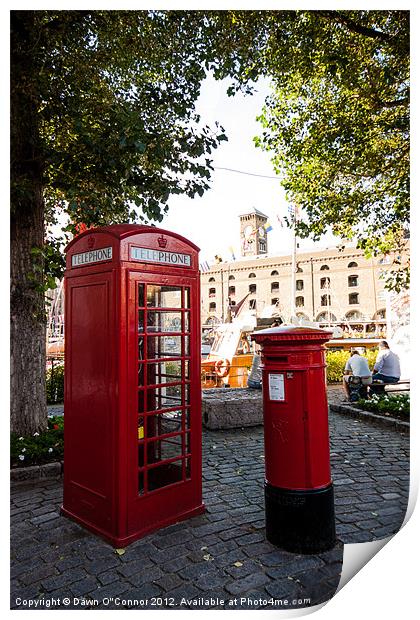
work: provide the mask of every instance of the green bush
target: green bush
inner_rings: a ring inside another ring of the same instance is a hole
[[[55,363],[53,367],[47,370],[46,377],[46,382],[47,404],[63,403],[64,399],[64,364],[60,363]]]
[[[59,461],[63,459],[64,443],[64,416],[52,416],[48,418],[48,429],[44,432],[40,434],[36,433],[32,436],[26,437],[22,437],[15,433],[11,433],[11,467],[23,467],[33,465],[37,465],[49,462]]]
[[[341,382],[343,377],[345,365],[350,356],[350,352],[341,350],[341,351],[326,351],[327,377],[327,382],[332,383]],[[377,349],[369,350],[364,354],[368,361],[369,367],[372,371],[377,355]]]
[[[371,412],[383,414],[398,414],[402,416],[407,416],[409,419],[410,409],[410,395],[408,394],[393,395],[389,394],[383,395],[374,395],[368,400],[362,399],[357,402],[357,406]]]

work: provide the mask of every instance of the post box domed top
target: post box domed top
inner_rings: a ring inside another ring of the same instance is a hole
[[[177,269],[182,268],[197,270],[199,248],[189,240],[177,233],[153,226],[134,224],[118,224],[89,229],[78,235],[66,246],[67,269],[77,269],[99,264],[104,266],[120,262],[141,263],[150,265],[159,265]]]
[[[268,343],[278,344],[291,342],[312,343],[310,342],[321,344],[329,340],[334,333],[321,329],[301,326],[280,326],[278,327],[270,328],[254,332],[250,338],[260,344],[270,344]]]

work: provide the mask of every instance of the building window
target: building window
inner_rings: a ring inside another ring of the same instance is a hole
[[[231,275],[230,274],[228,279],[231,280],[235,280],[235,276]]]
[[[259,251],[265,253],[266,251],[266,243],[265,241],[260,239],[259,242]]]
[[[374,319],[378,320],[385,319],[386,317],[386,309],[381,309],[377,311],[374,317]]]
[[[304,305],[304,297],[302,296],[297,296],[295,302],[296,307],[303,307]]]
[[[358,276],[356,275],[352,275],[348,276],[348,285],[349,287],[353,287],[358,286]]]
[[[249,293],[252,294],[256,294],[256,284],[253,284],[249,285]]]
[[[349,294],[349,304],[359,304],[359,294],[357,293],[353,293]]]
[[[326,294],[321,296],[321,306],[330,306],[331,304],[331,296]]]
[[[321,312],[316,318],[316,322],[324,323],[327,322],[327,323],[336,322],[337,320],[336,316],[333,313],[329,312]]]
[[[216,304],[215,302],[211,302],[209,305],[209,311],[211,312],[215,312],[216,310]]]
[[[330,278],[328,277],[323,277],[325,278],[321,278],[320,283],[320,289],[329,288],[330,284]]]
[[[298,291],[302,291],[304,288],[304,281],[302,280],[297,280],[296,283],[296,290]]]
[[[296,270],[297,273],[303,273],[303,270],[299,265]]]
[[[273,270],[270,275],[273,276],[278,276],[279,274],[277,270]]]
[[[216,293],[216,288],[210,288],[209,291],[209,297],[215,297]]]
[[[248,277],[251,278],[256,278],[256,274],[254,273],[250,273]]]
[[[353,261],[348,264],[348,268],[357,268],[358,266],[359,265],[355,262]]]
[[[329,270],[329,266],[324,264],[325,265],[322,265],[320,269],[321,271],[325,270]]]
[[[256,299],[251,299],[249,302],[249,309],[254,310],[252,309],[256,309]]]
[[[279,290],[279,282],[273,282],[271,285],[271,292],[278,292]]]
[[[236,286],[230,286],[229,289],[229,295],[235,295],[236,290],[235,287]]]
[[[272,298],[271,301],[271,305],[273,306],[277,306],[279,302],[279,298]]]

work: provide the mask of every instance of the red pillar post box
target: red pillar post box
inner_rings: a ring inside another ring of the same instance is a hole
[[[266,533],[269,541],[287,550],[300,553],[316,553],[331,548],[335,543],[335,527],[333,486],[331,481],[324,344],[332,335],[324,330],[301,327],[277,327],[256,332],[250,337],[262,346],[263,397],[264,419]]]
[[[118,547],[123,547],[149,532],[203,512],[201,477],[200,315],[198,248],[180,235],[153,227],[138,225],[117,225],[89,230],[75,238],[67,247],[67,266],[65,276],[65,416],[64,495],[62,512]]]

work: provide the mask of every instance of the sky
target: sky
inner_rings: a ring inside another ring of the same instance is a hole
[[[216,254],[229,261],[231,257],[230,246],[233,247],[236,258],[240,258],[240,234],[239,215],[251,212],[255,208],[265,214],[273,228],[268,234],[268,253],[273,254],[289,254],[292,247],[292,235],[290,229],[281,226],[277,218],[287,215],[288,204],[283,190],[270,162],[270,154],[254,146],[253,137],[259,134],[262,128],[256,117],[261,113],[265,98],[270,92],[269,80],[260,80],[257,85],[257,92],[251,96],[239,93],[232,97],[225,95],[230,80],[220,82],[208,77],[203,84],[196,108],[204,124],[214,126],[215,121],[219,121],[226,131],[228,138],[213,153],[213,164],[215,168],[228,168],[273,178],[264,178],[217,169],[212,174],[211,188],[205,192],[203,196],[192,199],[182,196],[173,196],[168,201],[169,211],[159,226],[183,235],[200,247],[200,261],[211,261]],[[339,239],[328,235],[318,243],[317,247],[331,247],[339,244]],[[301,240],[298,245],[302,250],[315,246],[311,240]]]

